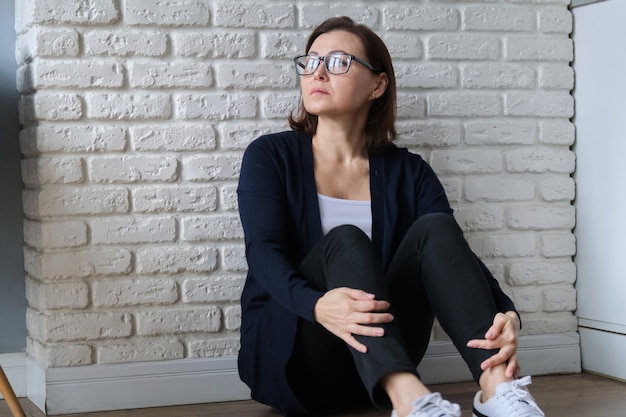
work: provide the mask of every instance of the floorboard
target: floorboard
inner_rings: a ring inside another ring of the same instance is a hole
[[[575,374],[534,377],[530,390],[548,417],[626,417],[626,383],[590,374]],[[141,409],[65,415],[67,417],[270,417],[281,417],[270,408],[252,401],[237,401],[239,402],[218,403]],[[441,392],[446,399],[460,404],[463,410],[463,417],[471,417],[471,404],[476,387],[473,383],[457,383],[430,386],[431,389]],[[355,413],[344,414],[336,417],[389,417],[390,412],[371,410]],[[19,399],[28,417],[45,417],[42,413],[27,399]],[[0,401],[0,417],[12,417],[8,407],[4,401]]]

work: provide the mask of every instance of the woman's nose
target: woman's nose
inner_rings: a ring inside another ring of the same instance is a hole
[[[318,67],[313,73],[314,79],[326,79],[327,75],[326,69],[324,61],[320,61],[320,63]]]

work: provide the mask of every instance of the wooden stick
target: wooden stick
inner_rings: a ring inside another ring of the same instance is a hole
[[[0,392],[4,398],[12,413],[14,417],[26,417],[17,398],[1,366],[0,367]]]

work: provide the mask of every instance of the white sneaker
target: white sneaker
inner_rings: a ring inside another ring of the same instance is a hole
[[[461,413],[459,405],[451,403],[448,401],[443,399],[439,393],[431,393],[420,398],[413,403],[413,411],[406,417],[461,417]],[[394,409],[390,417],[399,417]]]
[[[482,394],[481,390],[475,395],[473,406],[473,417],[541,417],[545,416],[536,403],[533,397],[525,387],[531,383],[531,377],[528,376],[523,378],[509,382],[499,384],[496,388],[496,394],[485,403],[480,402]]]

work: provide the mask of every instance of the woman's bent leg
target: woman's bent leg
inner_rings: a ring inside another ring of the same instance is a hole
[[[414,223],[405,236],[392,262],[386,278],[390,283],[392,305],[403,310],[398,314],[404,337],[410,349],[414,352],[419,350],[423,336],[413,332],[422,324],[424,316],[431,308],[469,367],[477,382],[482,372],[479,364],[497,352],[492,350],[472,349],[465,345],[470,339],[482,339],[492,323],[497,311],[489,285],[478,260],[469,247],[452,215],[435,213],[423,216]]]
[[[289,367],[290,380],[296,393],[307,408],[317,395],[337,396],[341,403],[343,389],[357,377],[373,402],[380,407],[389,407],[389,400],[378,384],[383,376],[393,372],[404,371],[415,373],[415,364],[408,355],[398,325],[392,322],[376,326],[384,327],[385,335],[381,337],[371,337],[357,336],[357,339],[368,347],[368,352],[363,354],[349,347],[341,340],[319,325],[311,323],[302,323]],[[304,260],[300,266],[300,271],[312,286],[323,291],[341,287],[357,288],[376,295],[376,299],[389,300],[386,286],[377,256],[367,236],[355,226],[341,226],[329,232]],[[318,374],[323,381],[328,378],[334,378],[338,385],[338,390],[333,392],[329,384],[313,386],[307,378],[307,374]],[[339,366],[335,361],[345,361],[346,357],[350,358],[350,362],[354,368]]]

